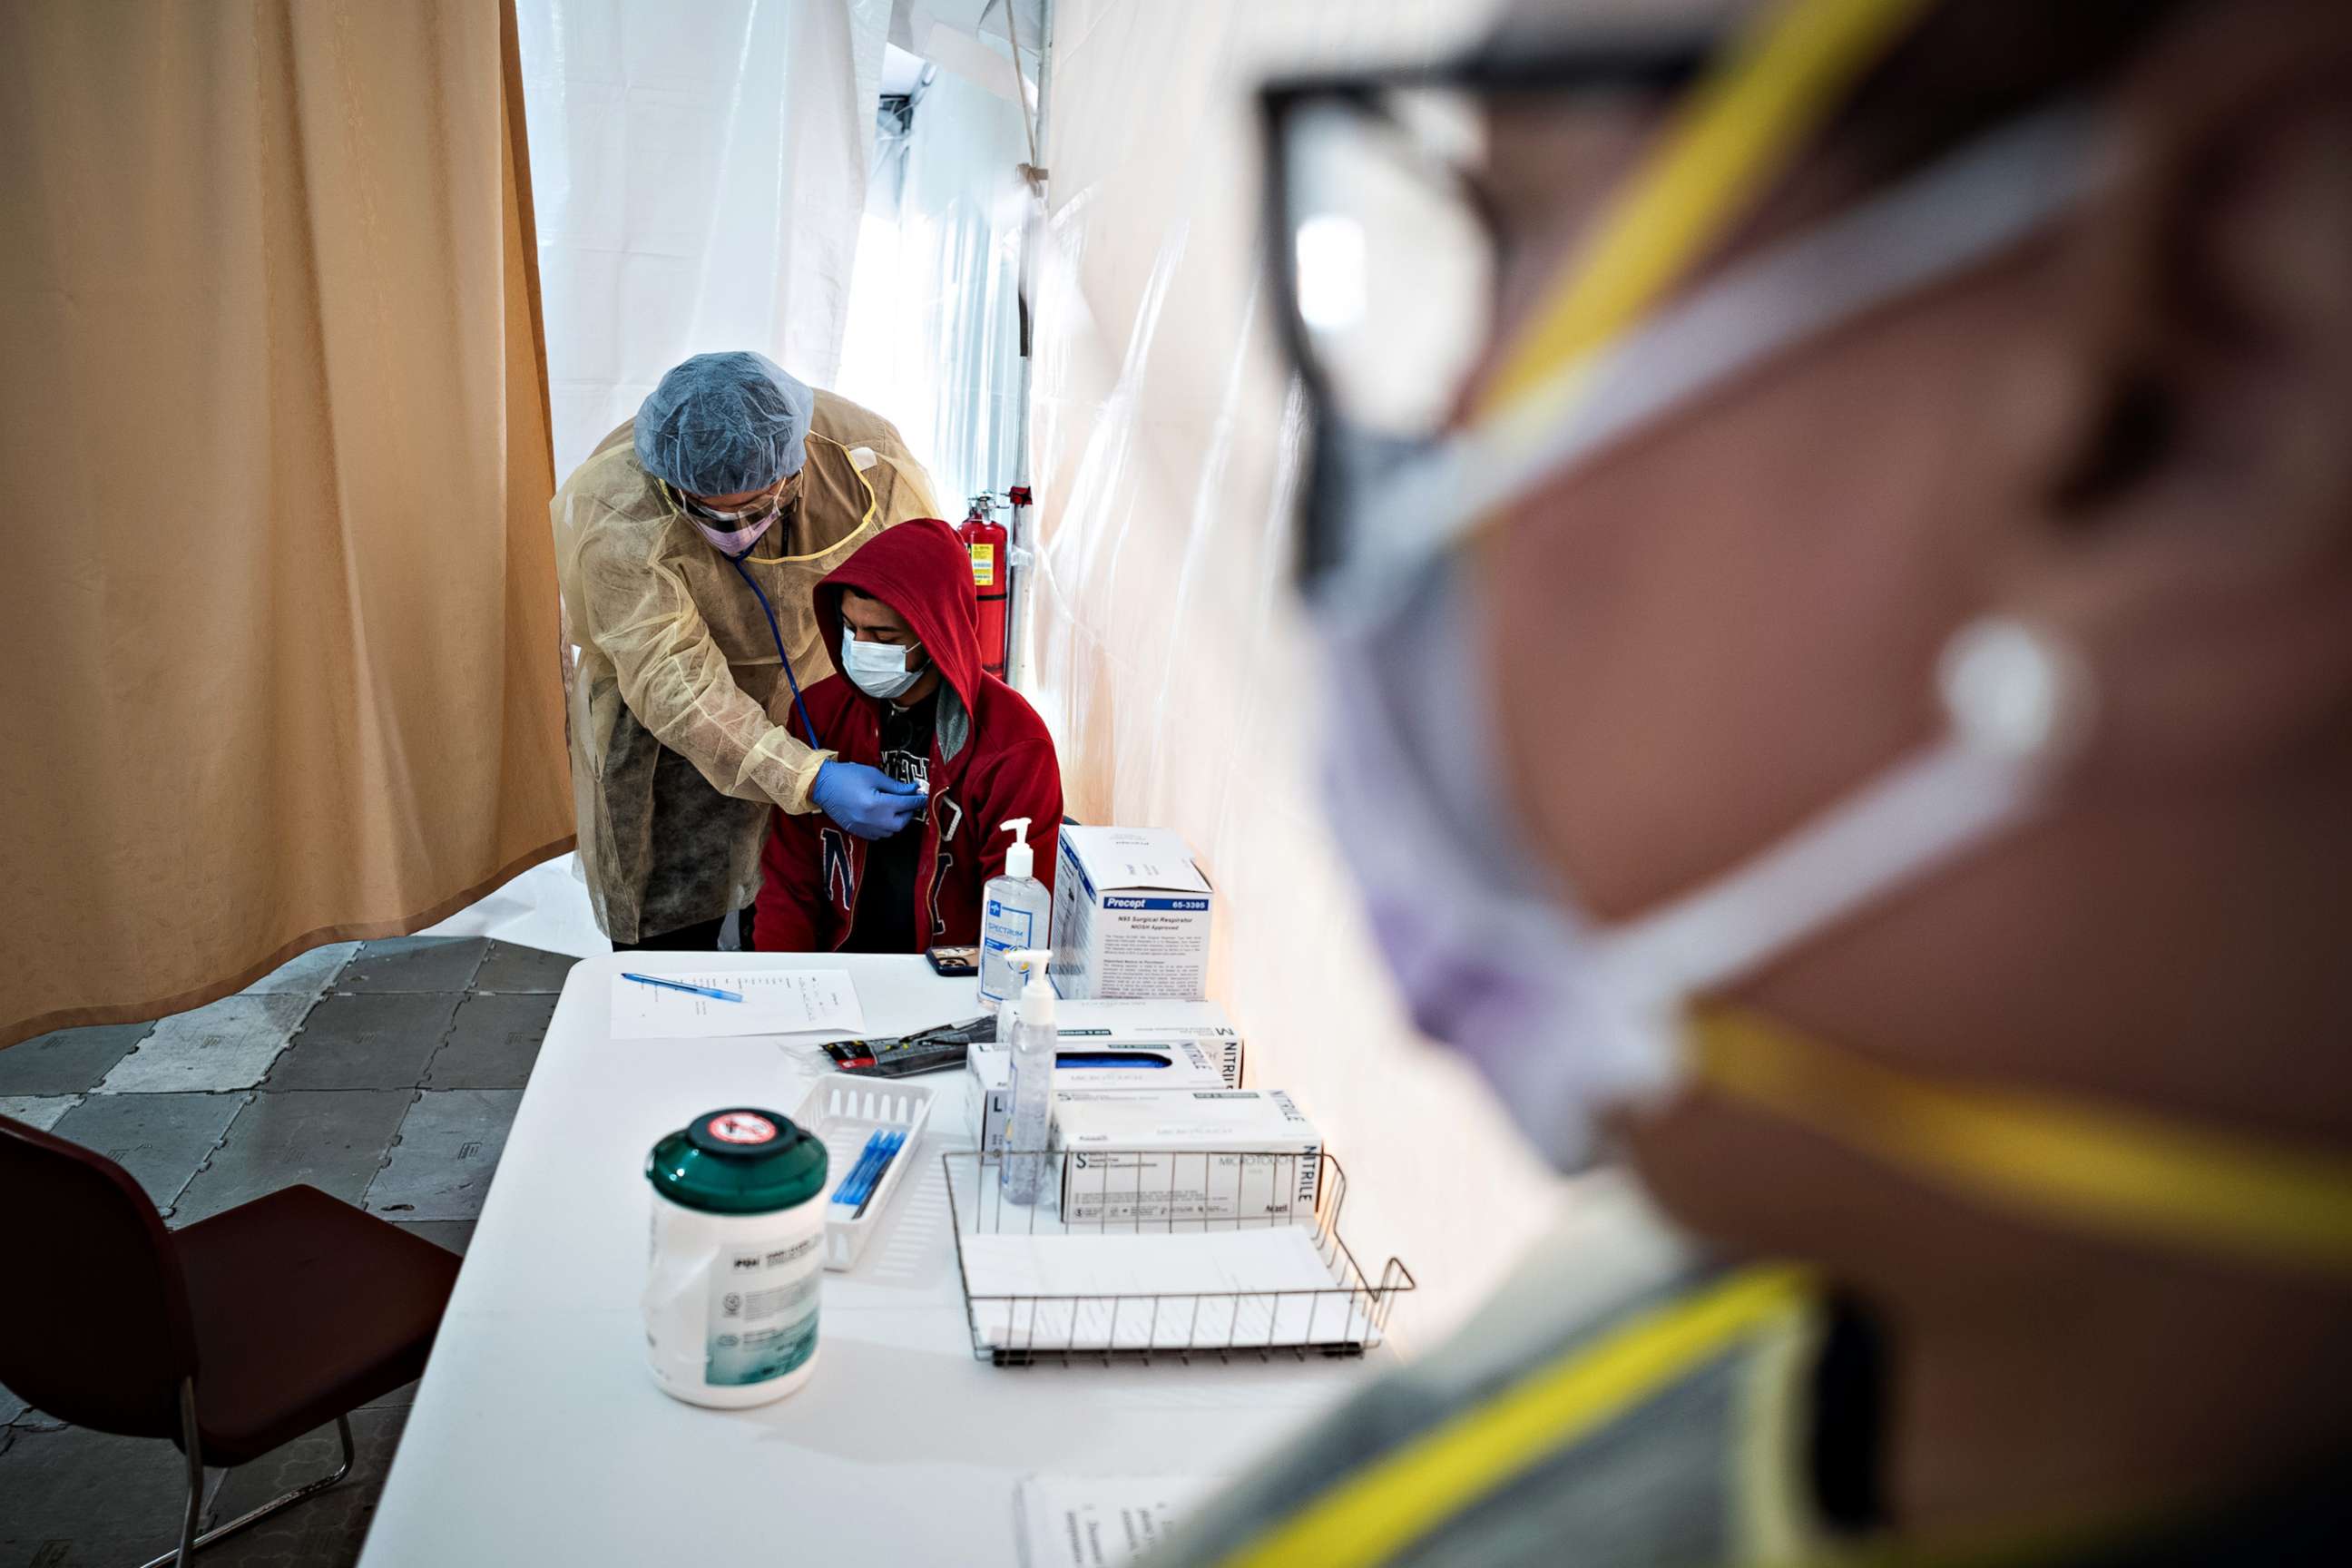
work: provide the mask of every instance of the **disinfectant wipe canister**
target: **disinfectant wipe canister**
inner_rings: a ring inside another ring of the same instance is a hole
[[[827,1152],[822,1142],[774,1110],[738,1108],[705,1113],[657,1142],[647,1158],[646,1175],[654,1189],[648,1280],[642,1302],[648,1352],[655,1378],[667,1393],[695,1404],[725,1407],[757,1405],[793,1392],[810,1376],[815,1357],[824,1254]]]

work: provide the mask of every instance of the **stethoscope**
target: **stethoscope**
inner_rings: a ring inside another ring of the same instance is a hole
[[[730,555],[726,557],[758,601],[768,624],[793,695],[794,706],[807,733],[809,744],[814,748],[822,746],[817,732],[805,708],[792,663],[782,641],[780,628],[767,596],[743,564],[744,555]]]
[[[731,554],[720,552],[751,592],[762,611],[793,695],[794,708],[799,715],[812,747],[821,747],[818,732],[807,711],[792,662],[782,642],[779,625],[768,597],[743,564],[744,560],[756,546],[756,541],[740,553]],[[676,506],[680,499],[670,494],[676,489],[665,480],[657,480],[667,500]]]

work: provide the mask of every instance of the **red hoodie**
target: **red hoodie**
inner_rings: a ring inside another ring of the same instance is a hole
[[[903,617],[941,675],[929,768],[929,800],[916,871],[915,949],[978,942],[983,885],[1003,871],[1012,836],[998,829],[1009,818],[1028,817],[1036,878],[1052,887],[1063,803],[1056,756],[1044,722],[1021,695],[982,669],[970,558],[944,521],[917,518],[888,529],[867,542],[813,590],[818,624],[836,668],[841,662],[842,592],[850,587],[882,602]],[[778,812],[762,855],[763,880],[756,906],[754,942],[763,951],[833,951],[848,940],[869,846],[819,812],[798,816]],[[847,763],[879,765],[882,704],[837,673],[808,688],[803,696],[822,745]]]

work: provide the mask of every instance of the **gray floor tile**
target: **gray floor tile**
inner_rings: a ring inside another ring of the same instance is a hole
[[[0,1096],[49,1096],[81,1093],[95,1088],[154,1026],[151,1023],[66,1029],[33,1037],[0,1050]]]
[[[487,939],[409,937],[366,942],[333,984],[337,993],[427,992],[457,993],[467,989],[487,952]]]
[[[9,1398],[16,1411],[8,1426],[0,1430],[22,1431],[28,1430],[54,1430],[63,1426],[65,1423],[26,1403],[19,1397],[12,1394]],[[4,1404],[0,1404],[0,1409],[7,1406]]]
[[[297,994],[236,994],[195,1010],[166,1017],[104,1078],[98,1089],[102,1093],[216,1091],[247,1089],[257,1084],[312,1004],[310,996]]]
[[[325,944],[307,951],[286,962],[277,970],[247,988],[248,993],[280,993],[316,995],[325,990],[358,949],[360,943],[348,942]]]
[[[0,1568],[64,1568],[68,1565],[139,1563],[176,1546],[185,1498],[185,1467],[177,1447],[164,1439],[121,1437],[69,1426],[50,1430],[15,1429],[0,1465]],[[199,1553],[197,1563],[211,1568],[210,1553]],[[215,1491],[221,1483],[216,1473],[207,1482]]]
[[[422,1082],[427,1088],[519,1089],[526,1084],[558,999],[545,994],[476,994],[466,997],[457,1009],[453,1025]]]
[[[421,1093],[403,1121],[389,1161],[368,1188],[365,1206],[386,1218],[418,1220],[469,1220],[477,1218],[521,1096],[520,1090],[456,1089]]]
[[[258,1092],[230,1125],[224,1145],[185,1190],[173,1217],[175,1224],[190,1223],[289,1185],[306,1183],[354,1205],[362,1200],[415,1097],[413,1089]]]
[[[240,1094],[139,1094],[93,1097],[58,1121],[56,1133],[122,1164],[161,1210],[169,1210],[245,1105],[246,1097]]]
[[[299,1503],[198,1553],[197,1568],[340,1568],[356,1562],[408,1415],[404,1407],[369,1407],[352,1414],[355,1457],[352,1476],[336,1488]],[[213,1500],[211,1521],[225,1521],[331,1470],[340,1460],[340,1447],[332,1424],[229,1472]]]
[[[267,1084],[268,1090],[415,1088],[448,1030],[460,998],[447,994],[338,994],[320,999],[285,1052],[273,1063]]]
[[[421,1221],[397,1220],[400,1229],[462,1256],[467,1251],[476,1226],[475,1221]]]
[[[570,969],[580,961],[571,955],[493,941],[473,983],[476,991],[496,994],[552,994],[560,992]]]
[[[0,1116],[33,1126],[37,1130],[49,1131],[68,1110],[81,1102],[83,1096],[77,1094],[48,1096],[0,1095]]]

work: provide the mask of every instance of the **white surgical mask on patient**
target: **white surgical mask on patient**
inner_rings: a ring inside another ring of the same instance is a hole
[[[925,670],[907,668],[909,655],[919,648],[857,640],[854,629],[844,622],[842,651],[843,672],[865,693],[880,700],[892,700],[901,696],[920,679]]]

